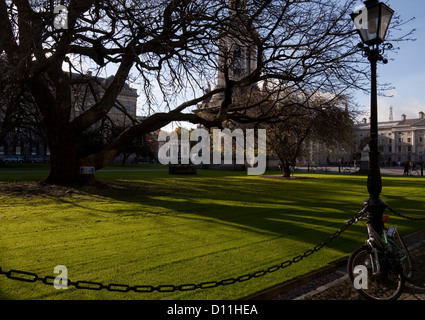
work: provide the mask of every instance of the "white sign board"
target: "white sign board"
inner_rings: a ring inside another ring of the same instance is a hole
[[[80,174],[85,175],[87,175],[94,174],[95,170],[95,168],[94,167],[82,166],[84,167],[80,167]]]

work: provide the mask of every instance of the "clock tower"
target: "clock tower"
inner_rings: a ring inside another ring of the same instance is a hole
[[[251,74],[257,67],[257,50],[252,35],[254,29],[250,24],[246,11],[246,0],[229,0],[228,18],[221,32],[217,37],[217,57],[217,75],[215,83],[216,88],[222,88],[226,86],[226,76],[233,81],[238,81]],[[214,94],[211,100],[201,107],[216,107],[220,105],[225,93]]]

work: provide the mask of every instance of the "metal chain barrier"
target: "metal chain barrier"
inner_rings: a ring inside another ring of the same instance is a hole
[[[68,279],[61,280],[66,281],[68,286],[73,286],[78,289],[97,290],[107,289],[107,291],[124,292],[134,291],[135,292],[162,292],[189,291],[199,289],[206,289],[229,285],[234,283],[247,281],[254,278],[258,278],[288,267],[300,261],[318,251],[337,237],[351,226],[364,212],[363,208],[339,230],[333,234],[323,242],[308,250],[303,253],[281,263],[262,270],[232,278],[216,281],[204,282],[197,284],[165,285],[154,286],[150,285],[140,285],[132,286],[124,284],[105,284],[89,281],[72,281]],[[4,275],[10,279],[27,282],[40,282],[47,285],[54,285],[54,281],[56,277],[50,276],[40,277],[35,273],[25,271],[15,270],[3,271],[0,266],[0,275]]]
[[[407,216],[398,212],[387,205],[387,209],[388,209],[393,213],[398,216],[399,216],[408,220],[419,221],[425,221],[425,218],[416,218]]]
[[[69,286],[73,286],[78,289],[95,290],[100,290],[104,289],[108,291],[117,292],[127,292],[131,291],[144,293],[157,292],[191,291],[191,290],[215,288],[221,286],[231,285],[235,283],[247,281],[254,278],[258,278],[288,267],[300,261],[318,251],[326,245],[338,237],[353,224],[357,222],[364,214],[367,210],[367,205],[364,204],[363,208],[341,228],[321,243],[303,253],[281,263],[262,270],[232,278],[215,281],[204,282],[197,284],[165,285],[160,285],[156,286],[150,285],[140,285],[132,286],[124,284],[116,284],[114,283],[106,285],[98,282],[86,281],[72,281],[68,279],[62,279]],[[54,281],[56,277],[50,276],[40,277],[35,273],[25,271],[15,270],[3,271],[0,266],[0,275],[4,275],[10,279],[27,282],[40,282],[46,285],[54,285]],[[401,214],[388,206],[387,208],[395,214],[404,218],[412,220],[424,221],[425,218],[412,218]]]

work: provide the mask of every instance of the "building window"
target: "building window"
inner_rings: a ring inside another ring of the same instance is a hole
[[[246,70],[247,74],[250,74],[251,72],[251,52],[248,48],[247,50],[246,61]]]
[[[130,115],[132,115],[132,104],[128,102],[127,104],[126,102],[125,109],[126,107],[126,112]]]
[[[233,72],[235,76],[237,76],[241,75],[242,69],[242,60],[241,62],[242,54],[240,48],[237,49],[233,51]]]
[[[419,142],[422,142],[423,140],[423,138],[421,137],[419,137]]]
[[[407,141],[409,144],[411,142],[411,138],[408,138]]]
[[[22,147],[20,146],[16,146],[15,149],[15,155],[21,155]]]

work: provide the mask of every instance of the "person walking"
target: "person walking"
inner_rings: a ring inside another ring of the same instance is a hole
[[[408,175],[409,167],[409,163],[407,162],[405,162],[404,167],[404,174],[403,175],[407,176]]]

